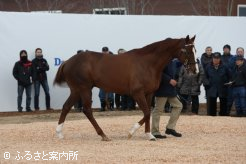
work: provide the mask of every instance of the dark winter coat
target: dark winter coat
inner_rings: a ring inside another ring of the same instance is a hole
[[[176,88],[169,83],[171,79],[175,79],[176,66],[176,62],[175,61],[171,61],[164,69],[162,73],[160,85],[158,89],[155,93],[155,96],[158,97],[173,97],[177,96],[177,93]]]
[[[32,60],[33,72],[33,81],[40,81],[47,80],[47,76],[46,71],[50,70],[49,69],[49,66],[47,62],[44,58],[39,59],[37,58],[36,58]]]
[[[13,74],[14,78],[18,81],[18,85],[27,86],[32,84],[32,78],[31,80],[32,74],[32,65],[31,61],[26,61],[28,62],[24,63],[20,61],[19,61],[15,63],[12,74]]]
[[[211,63],[206,67],[205,72],[205,76],[204,85],[207,86],[208,90],[207,91],[208,97],[226,97],[227,95],[227,86],[224,84],[227,83],[228,83],[230,78],[229,75],[229,71],[227,67],[221,63],[216,70],[215,66]]]
[[[213,55],[212,53],[209,57],[207,54],[208,53],[203,53],[201,56],[201,63],[203,67],[204,70],[208,64],[212,62],[212,55]]]
[[[224,54],[221,56],[221,60],[224,65],[228,67],[230,67],[231,63],[231,60],[233,60],[232,57],[233,59],[233,55],[229,54]]]
[[[180,94],[187,95],[199,95],[200,93],[200,87],[202,83],[204,76],[204,68],[203,70],[202,65],[198,64],[199,72],[197,73],[189,73],[187,69],[183,66],[182,66],[180,71],[179,74],[178,84],[177,86],[181,89],[179,90]]]
[[[245,86],[246,88],[246,64],[244,60],[243,66],[242,64],[240,67],[236,66],[234,71],[232,79],[233,83],[233,87]]]

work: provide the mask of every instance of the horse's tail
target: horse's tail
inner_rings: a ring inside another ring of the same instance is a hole
[[[63,71],[64,65],[65,67],[65,62],[63,62],[60,66],[56,74],[56,76],[54,80],[53,85],[57,85],[55,84],[61,85],[61,84],[66,82]]]

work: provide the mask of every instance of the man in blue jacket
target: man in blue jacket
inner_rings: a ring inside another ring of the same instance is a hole
[[[159,130],[160,115],[163,113],[163,108],[167,101],[171,104],[173,108],[171,112],[169,121],[166,127],[166,129],[165,133],[176,137],[180,137],[183,135],[175,131],[176,124],[181,112],[182,108],[182,104],[177,97],[177,92],[175,86],[177,85],[177,81],[173,79],[175,79],[175,72],[176,64],[174,60],[167,65],[163,71],[159,88],[155,93],[156,99],[155,97],[156,103],[156,105],[152,112],[152,133],[156,138],[160,138],[161,139],[166,138],[166,136],[161,134]]]

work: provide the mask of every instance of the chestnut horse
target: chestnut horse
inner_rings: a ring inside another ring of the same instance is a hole
[[[129,132],[128,137],[129,139],[145,122],[145,131],[146,137],[150,140],[157,140],[150,132],[150,116],[151,112],[150,108],[151,104],[151,99],[154,91],[158,89],[160,83],[162,71],[164,68],[172,59],[177,58],[183,63],[189,63],[195,70],[195,49],[194,44],[195,36],[190,39],[188,34],[187,38],[175,39],[169,38],[165,40],[153,43],[142,48],[132,50],[120,55],[103,55],[105,54],[89,51],[80,53],[73,56],[62,64],[59,68],[54,81],[54,84],[58,84],[67,83],[70,89],[70,95],[64,104],[56,130],[58,137],[63,139],[62,130],[65,119],[72,106],[80,99],[82,99],[83,105],[83,111],[86,116],[94,127],[98,135],[101,135],[103,141],[108,141],[110,140],[104,133],[98,124],[93,115],[91,107],[92,91],[93,87],[103,88],[107,92],[114,92],[114,93],[131,95],[137,103],[144,114],[144,117],[137,123],[135,123]]]

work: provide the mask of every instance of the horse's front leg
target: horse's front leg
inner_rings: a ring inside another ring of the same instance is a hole
[[[150,108],[147,102],[146,98],[144,94],[140,94],[136,95],[133,95],[133,97],[138,104],[140,108],[143,112],[144,113],[144,117],[137,123],[135,123],[129,132],[128,137],[129,138],[131,138],[136,131],[145,123],[145,133],[146,137],[150,140],[156,140],[156,139],[150,132],[150,115],[151,113]]]
[[[63,107],[59,120],[58,125],[56,128],[56,131],[57,135],[60,139],[64,138],[63,134],[62,133],[63,126],[67,115],[68,113],[71,109],[71,108],[76,102],[77,101],[79,100],[79,95],[75,94],[73,94],[72,91],[70,95],[64,104]]]

